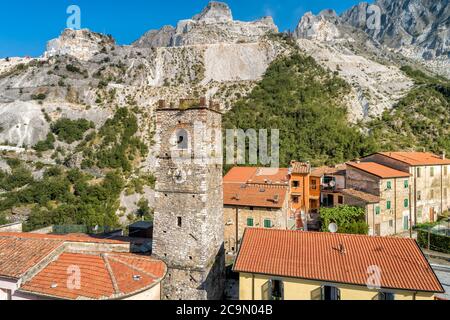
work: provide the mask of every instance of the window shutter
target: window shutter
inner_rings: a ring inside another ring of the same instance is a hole
[[[316,289],[312,291],[311,292],[311,300],[323,300],[323,287],[320,287]]]
[[[264,283],[262,287],[261,286],[262,292],[262,297],[261,295],[262,300],[271,300],[271,281],[266,281],[268,282]]]

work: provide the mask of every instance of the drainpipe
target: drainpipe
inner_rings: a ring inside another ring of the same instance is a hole
[[[409,219],[410,223],[409,228],[410,238],[412,238],[412,223],[413,225],[412,218],[412,208],[411,203],[412,193],[411,186],[409,183]]]
[[[417,223],[417,168],[415,167],[413,167],[414,187],[414,225],[418,224]]]
[[[373,236],[376,236],[375,225],[375,219],[376,215],[375,212],[376,208],[376,204],[371,205],[373,206],[373,224],[372,222],[373,228],[372,227],[373,232]]]
[[[440,189],[441,198],[440,205],[440,213],[442,216],[443,210],[443,173],[444,167],[445,166],[441,165],[440,176],[441,174]]]
[[[256,300],[255,299],[255,276],[252,272],[252,301]]]
[[[236,207],[236,235],[235,240],[236,238],[235,249],[236,251],[234,252],[237,252],[240,245],[239,228],[239,209],[240,208]]]
[[[397,178],[395,178],[394,181],[394,234],[397,234]]]

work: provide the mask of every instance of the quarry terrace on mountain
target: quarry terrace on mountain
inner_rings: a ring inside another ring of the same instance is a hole
[[[251,21],[240,21],[244,7],[231,7],[226,3],[212,1],[178,21],[158,26],[124,46],[111,35],[82,27],[58,30],[59,37],[49,40],[39,57],[7,57],[0,59],[0,300],[449,300],[450,215],[450,6],[448,0],[378,0],[341,10],[335,5],[298,16],[291,31],[278,28],[279,15],[258,17]]]

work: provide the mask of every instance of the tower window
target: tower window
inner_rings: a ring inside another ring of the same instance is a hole
[[[176,134],[177,138],[177,148],[185,150],[188,149],[188,133],[186,130],[182,129],[178,129]]]
[[[182,225],[182,218],[180,217],[177,218],[177,223],[178,227],[180,227],[181,229]]]

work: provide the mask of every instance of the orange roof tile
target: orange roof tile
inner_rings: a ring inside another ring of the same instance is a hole
[[[339,191],[344,195],[349,196],[362,200],[367,203],[379,203],[380,201],[380,197],[364,192],[359,190],[351,189],[343,189]]]
[[[232,183],[224,183],[223,189],[224,193],[224,205],[246,206],[272,208],[282,208],[288,191],[288,188],[284,186],[274,186],[272,185],[260,186]]]
[[[426,152],[379,152],[379,154],[383,155],[390,158],[403,162],[412,166],[435,165],[450,165],[450,159],[442,159],[442,157]]]
[[[310,174],[311,172],[311,165],[308,163],[292,161],[291,164],[290,172],[294,174]]]
[[[19,278],[26,274],[30,269],[41,262],[47,257],[51,255],[57,248],[63,245],[63,241],[55,240],[42,240],[12,237],[6,237],[0,234],[0,276],[10,278]]]
[[[393,178],[410,177],[410,174],[408,173],[391,168],[374,162],[362,162],[358,163],[354,162],[347,163],[346,165],[366,172],[381,178],[384,179],[389,178]]]
[[[238,183],[261,184],[288,184],[289,178],[289,173],[287,168],[275,168],[253,167],[233,167],[222,180],[226,183]]]
[[[387,289],[398,289],[427,292],[443,292],[443,288],[414,239],[341,234],[307,232],[271,229],[248,228],[245,232],[240,250],[233,271],[316,280],[326,282],[342,283],[366,286],[368,278],[368,267],[377,266],[381,269],[381,287]]]
[[[317,177],[321,177],[325,175],[341,175],[345,176],[346,166],[346,164],[340,164],[333,167],[325,166],[314,168],[311,172],[311,176]]]
[[[138,293],[150,288],[161,280],[165,276],[166,267],[163,262],[149,257],[123,253],[82,254],[78,253],[62,253],[57,259],[49,264],[21,287],[20,291],[27,293],[72,300],[81,299],[110,299],[121,298]],[[79,283],[71,280],[79,270]]]
[[[104,237],[84,234],[73,234],[61,235],[47,234],[25,233],[8,232],[0,233],[0,237],[14,237],[24,239],[50,240],[57,240],[69,242],[77,242],[96,243],[119,244],[124,244],[129,243],[129,241],[125,241],[110,239]]]

